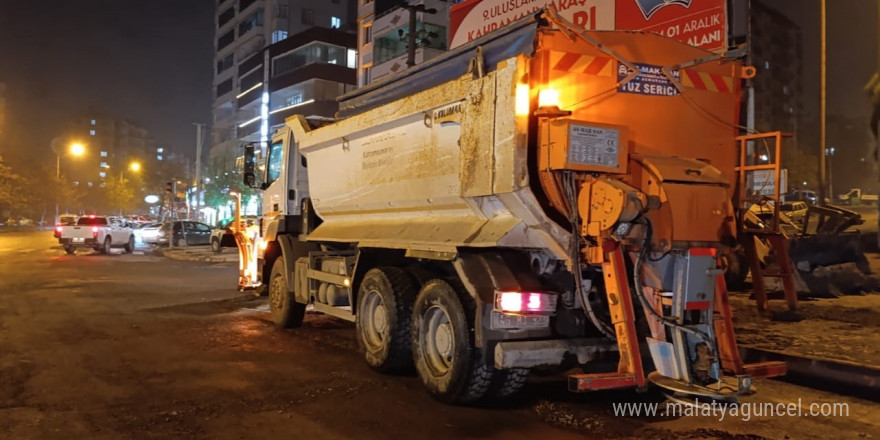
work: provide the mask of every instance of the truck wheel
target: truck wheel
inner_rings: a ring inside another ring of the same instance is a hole
[[[359,288],[356,324],[359,347],[363,349],[367,364],[377,371],[384,372],[405,369],[412,366],[412,356],[410,348],[410,326],[412,319],[412,306],[417,293],[416,284],[407,272],[397,267],[383,267],[372,269],[366,273]]]
[[[213,252],[217,254],[221,253],[222,252],[222,248],[218,239],[215,238],[211,240],[211,247]]]
[[[133,253],[135,246],[135,240],[133,235],[130,235],[128,241],[124,247],[125,252],[130,254]]]
[[[511,397],[515,395],[523,388],[527,381],[529,374],[529,369],[516,368],[501,370],[495,370],[492,381],[486,394],[487,399],[498,402]]]
[[[64,248],[65,252],[70,255],[74,255],[75,253],[75,247],[70,245],[65,245]]]
[[[269,283],[269,301],[272,319],[278,328],[293,328],[301,326],[305,313],[306,305],[296,302],[293,296],[288,290],[285,278],[286,265],[283,257],[278,257],[273,265]]]
[[[475,308],[473,301],[459,286],[457,282],[440,279],[435,279],[426,283],[422,288],[416,300],[413,312],[412,333],[412,348],[414,361],[418,374],[429,393],[442,402],[456,404],[465,404],[475,402],[486,394],[492,379],[492,368],[484,364],[481,354],[474,346],[473,323]]]
[[[108,237],[106,237],[103,243],[103,245],[101,249],[101,253],[106,254],[110,254],[111,252],[111,239],[108,235]]]

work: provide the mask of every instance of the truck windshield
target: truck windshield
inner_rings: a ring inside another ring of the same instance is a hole
[[[96,226],[107,225],[108,223],[106,218],[100,217],[91,218],[89,217],[84,217],[77,220],[77,225],[84,226]]]
[[[266,183],[270,184],[277,180],[280,175],[283,162],[283,142],[278,142],[271,145],[269,149],[267,168],[267,176]]]

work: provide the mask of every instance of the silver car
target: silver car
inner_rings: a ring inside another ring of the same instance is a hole
[[[140,240],[142,243],[155,245],[158,244],[158,237],[163,223],[151,223],[137,230],[136,234],[139,235]]]

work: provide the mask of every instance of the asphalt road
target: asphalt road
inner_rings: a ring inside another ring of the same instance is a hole
[[[725,417],[618,416],[613,413],[613,402],[662,402],[659,393],[611,392],[576,396],[565,392],[563,383],[548,375],[535,375],[521,397],[501,407],[450,407],[431,400],[413,375],[383,376],[368,370],[358,353],[351,324],[310,313],[303,328],[281,332],[272,326],[264,300],[235,292],[236,268],[232,265],[173,261],[145,253],[100,255],[84,252],[69,257],[55,244],[50,232],[0,233],[0,439],[361,439],[427,439],[482,438],[514,439],[627,438],[688,439],[835,438],[880,438],[880,405],[772,381],[758,381],[759,393],[745,400],[774,403],[846,402],[850,413],[847,417]]]

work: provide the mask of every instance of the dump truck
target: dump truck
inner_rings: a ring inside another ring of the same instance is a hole
[[[784,374],[785,364],[744,365],[738,354],[720,257],[735,243],[736,227],[732,203],[740,82],[754,70],[737,61],[655,34],[636,32],[587,32],[558,16],[552,6],[389,79],[341,96],[335,121],[294,116],[264,144],[245,147],[243,176],[247,185],[262,188],[262,219],[255,229],[235,228],[241,258],[239,288],[266,288],[273,322],[284,328],[301,326],[307,309],[353,322],[366,363],[382,373],[414,368],[428,392],[445,403],[468,403],[503,399],[520,390],[533,368],[556,368],[566,373],[571,392],[657,385],[671,394],[733,400],[752,391],[751,378]]]

